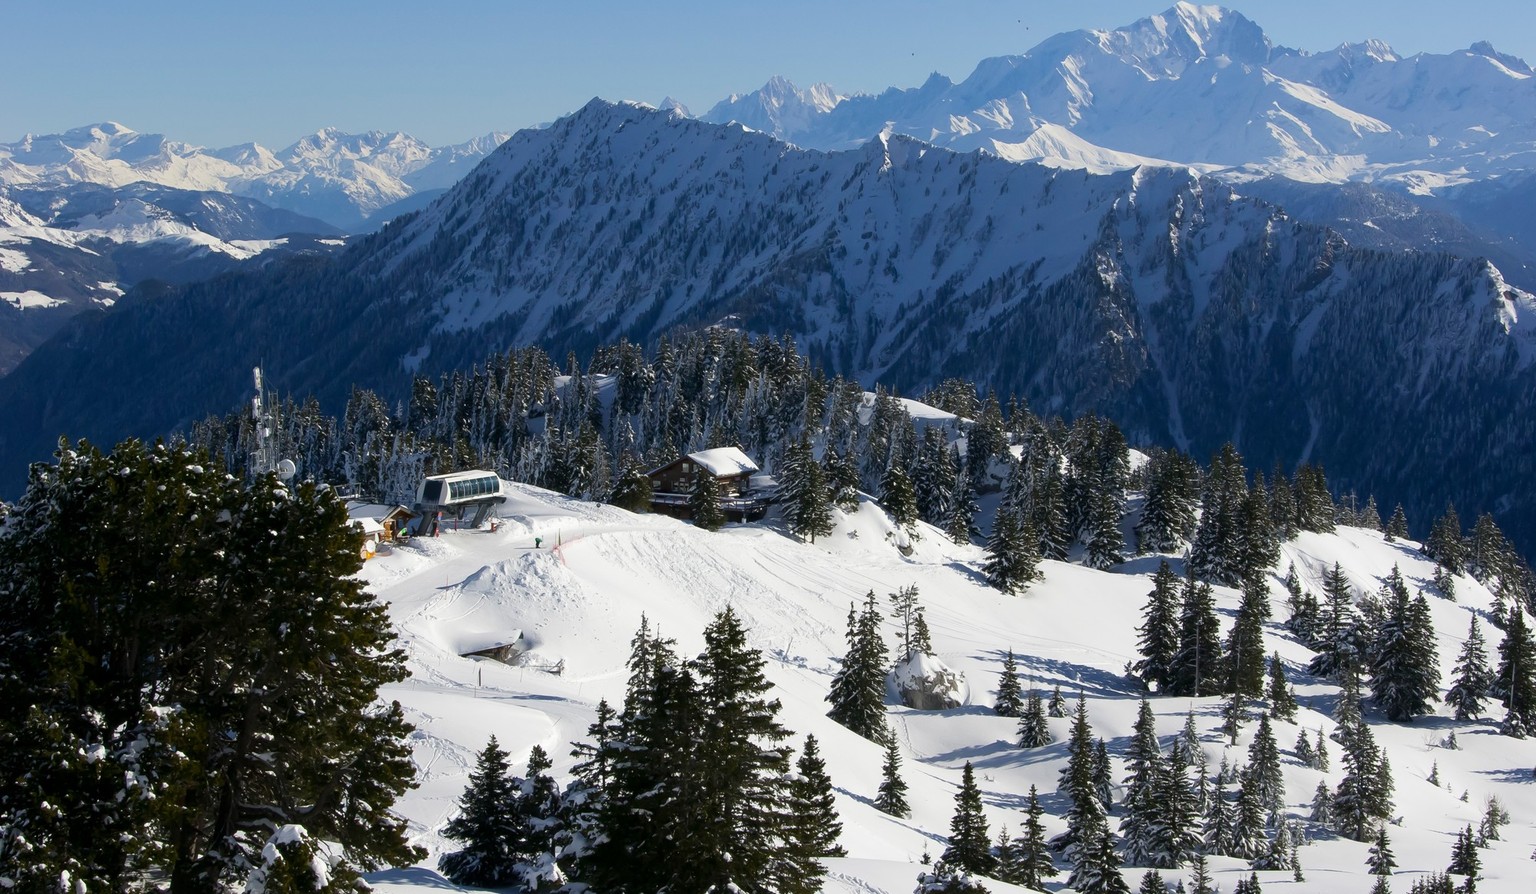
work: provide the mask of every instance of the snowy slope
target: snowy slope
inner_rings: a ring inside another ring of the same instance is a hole
[[[1123,676],[1156,558],[1137,559],[1109,573],[1048,561],[1044,579],[1021,597],[1006,597],[978,582],[979,548],[955,546],[930,528],[906,559],[887,541],[885,516],[868,504],[812,547],[793,540],[772,525],[730,526],[714,535],[665,518],[639,516],[515,485],[499,532],[465,531],[413,542],[368,562],[363,576],[389,608],[410,658],[413,678],[389,690],[419,727],[413,741],[422,785],[400,804],[415,840],[429,849],[428,868],[447,845],[440,836],[478,751],[493,732],[519,763],[535,743],[555,755],[557,775],[569,775],[568,743],[583,736],[598,698],[622,699],[628,642],[643,613],[687,655],[699,651],[703,625],[727,604],[745,619],[796,739],[817,735],[834,784],[849,858],[830,861],[829,892],[911,892],[922,853],[941,853],[962,765],[973,762],[994,834],[1001,823],[1018,831],[1023,794],[1037,784],[1049,813],[1061,810],[1055,789],[1068,720],[1050,721],[1058,743],[1030,753],[1012,747],[1016,723],[990,712],[1004,650],[1014,650],[1027,688],[1086,694],[1095,731],[1109,740],[1117,780],[1139,695]],[[1486,796],[1497,796],[1515,817],[1501,841],[1482,853],[1486,892],[1525,891],[1536,841],[1536,799],[1529,788],[1536,743],[1497,737],[1490,722],[1457,723],[1443,711],[1409,726],[1372,722],[1396,778],[1394,846],[1401,865],[1392,887],[1404,891],[1419,872],[1444,869],[1455,833],[1478,820]],[[917,712],[887,702],[900,741],[914,817],[895,821],[870,806],[879,780],[880,750],[826,719],[824,695],[841,656],[848,604],[871,590],[882,597],[909,583],[918,585],[939,659],[967,676],[971,703],[949,711]],[[1340,562],[1358,588],[1374,590],[1395,562],[1414,587],[1429,579],[1431,568],[1408,543],[1387,544],[1374,532],[1343,528],[1335,535],[1305,535],[1284,548],[1312,587],[1321,568]],[[1366,845],[1315,832],[1300,854],[1308,882],[1296,886],[1287,872],[1260,873],[1265,888],[1343,893],[1364,890]],[[1211,766],[1246,759],[1247,734],[1230,750],[1219,733],[1219,699],[1157,699],[1153,704],[1165,745],[1193,709]],[[1302,703],[1298,725],[1327,731],[1337,690],[1299,672],[1310,653],[1271,622],[1265,646],[1285,658]],[[1471,579],[1459,578],[1460,603],[1432,600],[1445,675],[1472,611],[1491,600]],[[1289,757],[1298,726],[1279,722],[1275,731],[1285,757],[1287,813],[1302,818],[1320,775]],[[456,652],[521,630],[532,666],[564,665],[562,674],[458,658]],[[433,871],[383,872],[376,881],[400,892],[445,884]],[[1215,857],[1213,867],[1224,891],[1249,872],[1242,861]],[[1217,588],[1223,624],[1230,624],[1238,594]],[[1437,746],[1451,730],[1461,739],[1459,752]],[[1423,781],[1436,764],[1445,788]],[[1270,585],[1277,606],[1284,596],[1276,577]],[[1143,870],[1125,870],[1133,889]],[[1482,622],[1491,645],[1499,633]],[[1064,827],[1050,815],[1050,832]]]

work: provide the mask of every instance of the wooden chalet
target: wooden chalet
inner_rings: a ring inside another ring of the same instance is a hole
[[[647,473],[652,485],[651,511],[686,520],[691,518],[689,502],[698,475],[709,475],[715,480],[726,517],[734,522],[760,519],[766,512],[770,494],[753,489],[752,479],[760,468],[738,447],[722,447],[688,454]]]

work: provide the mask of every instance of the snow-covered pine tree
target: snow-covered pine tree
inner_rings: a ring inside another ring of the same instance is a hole
[[[1089,798],[1089,807],[1082,819],[1078,834],[1080,843],[1072,860],[1072,869],[1066,885],[1083,894],[1129,894],[1129,889],[1120,873],[1121,861],[1102,805],[1095,799]]]
[[[1466,554],[1461,523],[1453,505],[1448,504],[1445,514],[1437,520],[1423,546],[1424,553],[1453,574],[1460,574],[1465,571]]]
[[[1161,821],[1162,805],[1159,800],[1165,786],[1166,769],[1156,735],[1155,720],[1149,703],[1142,698],[1126,755],[1127,774],[1123,780],[1123,813],[1120,829],[1126,863],[1133,866],[1158,866],[1155,831]]]
[[[721,502],[721,496],[718,484],[713,475],[702,469],[697,469],[693,477],[688,504],[689,510],[694,526],[707,531],[715,531],[724,526],[727,520]]]
[[[1267,812],[1260,780],[1252,767],[1246,767],[1240,773],[1239,791],[1232,835],[1233,842],[1229,855],[1251,861],[1268,852],[1270,846],[1266,830],[1268,825],[1266,817]]]
[[[1248,578],[1242,588],[1242,598],[1234,624],[1229,632],[1225,646],[1226,691],[1238,693],[1246,697],[1260,697],[1264,688],[1264,652],[1263,625],[1269,614],[1266,582],[1256,578]]]
[[[822,467],[815,459],[808,435],[802,435],[800,440],[788,446],[779,469],[778,484],[775,499],[781,505],[784,519],[790,532],[814,543],[817,536],[824,536],[832,531],[831,497]]]
[[[778,891],[812,894],[820,890],[826,870],[821,858],[847,856],[839,841],[843,827],[836,809],[832,785],[814,735],[808,735],[795,765],[796,771],[788,784],[788,803],[783,818],[784,848],[792,854],[792,859],[780,861],[785,877],[778,879]]]
[[[1236,805],[1228,798],[1225,780],[1218,774],[1208,805],[1204,822],[1203,853],[1218,856],[1232,856],[1234,847],[1234,829],[1236,818]]]
[[[1398,503],[1386,526],[1385,540],[1390,543],[1397,540],[1406,539],[1409,535],[1408,523],[1402,504]]]
[[[1052,860],[1042,821],[1043,809],[1040,804],[1036,787],[1032,783],[1026,805],[1026,818],[1015,846],[1019,868],[1018,885],[1037,890],[1043,890],[1045,881],[1057,876],[1059,872]]]
[[[1002,592],[1014,594],[1024,591],[1036,576],[1040,557],[1029,528],[1011,513],[1000,511],[994,522],[993,530],[986,544],[987,559],[982,569],[989,584]]]
[[[1038,748],[1051,743],[1052,738],[1046,718],[1046,714],[1042,701],[1037,690],[1032,690],[1021,713],[1018,728],[1018,744],[1020,748]]]
[[[1199,793],[1192,787],[1188,778],[1188,748],[1177,741],[1170,751],[1166,768],[1153,795],[1162,809],[1153,829],[1151,858],[1153,865],[1165,868],[1176,868],[1191,859],[1201,846],[1200,830],[1202,806]]]
[[[830,500],[833,505],[845,512],[852,512],[858,509],[858,497],[860,484],[858,471],[849,454],[828,448],[824,456],[825,477]]]
[[[1351,585],[1338,562],[1324,574],[1324,604],[1315,656],[1308,668],[1311,673],[1338,681],[1358,667],[1360,653]]]
[[[1368,852],[1367,865],[1374,876],[1390,876],[1397,865],[1394,854],[1391,849],[1385,822],[1377,827],[1374,841]]]
[[[911,466],[911,479],[919,518],[937,527],[944,527],[950,513],[950,501],[954,493],[958,471],[945,429],[937,426],[930,426],[924,429],[916,461]]]
[[[1374,643],[1371,687],[1374,700],[1391,721],[1403,722],[1431,712],[1440,682],[1436,641],[1428,604],[1421,593],[1417,601],[1411,600],[1399,569],[1394,564],[1381,593],[1387,609],[1386,621],[1377,628]]]
[[[887,650],[881,631],[881,617],[875,595],[871,589],[866,597],[863,611],[856,615],[851,604],[847,634],[848,648],[841,666],[834,677],[826,700],[832,704],[828,717],[867,739],[878,742],[887,732],[884,703]]]
[[[1023,715],[1023,701],[1021,684],[1018,676],[1017,665],[1012,649],[1007,649],[1000,677],[994,709],[997,716],[1017,718]]]
[[[1285,626],[1302,642],[1310,648],[1317,643],[1320,621],[1320,608],[1316,598],[1302,587],[1294,562],[1289,567],[1284,583],[1287,593],[1287,607],[1290,614]]]
[[[1065,815],[1067,829],[1051,839],[1050,847],[1070,862],[1076,862],[1078,847],[1082,840],[1081,831],[1085,823],[1091,822],[1090,811],[1097,811],[1102,822],[1103,807],[1096,790],[1095,781],[1095,754],[1093,734],[1088,719],[1086,698],[1080,694],[1077,704],[1067,745],[1067,760],[1059,775],[1058,792],[1067,799],[1068,805]]]
[[[1168,694],[1204,696],[1222,691],[1221,646],[1213,592],[1209,584],[1187,577],[1182,592],[1179,626],[1179,648],[1171,665]]]
[[[519,861],[515,848],[527,834],[527,819],[518,808],[518,793],[513,784],[507,753],[501,749],[493,734],[478,758],[467,785],[459,800],[459,812],[443,827],[443,838],[464,843],[463,849],[444,853],[438,861],[439,870],[454,884],[496,887],[510,884],[516,879],[515,870]]]
[[[1444,698],[1445,702],[1454,708],[1456,720],[1464,721],[1479,718],[1483,712],[1483,705],[1493,681],[1493,671],[1489,668],[1485,644],[1476,614],[1470,616],[1468,633],[1453,669],[1453,683]]]
[[[1335,821],[1333,806],[1333,796],[1325,780],[1320,780],[1314,793],[1310,808],[1309,820],[1326,829],[1334,829]]]
[[[889,815],[904,818],[910,815],[910,808],[906,799],[907,786],[900,774],[901,757],[894,734],[887,728],[883,734],[886,740],[884,757],[882,765],[882,778],[874,804],[877,809]]]
[[[1360,527],[1379,532],[1383,530],[1383,525],[1374,496],[1370,494],[1358,520]]]
[[[1490,692],[1505,706],[1506,715],[1500,730],[1520,739],[1536,728],[1536,644],[1527,625],[1525,613],[1521,606],[1515,605],[1510,610],[1504,636],[1498,648],[1499,662]]]
[[[1231,584],[1240,583],[1242,570],[1241,563],[1243,507],[1248,491],[1242,460],[1232,443],[1226,443],[1213,458],[1202,495],[1199,525],[1189,551],[1188,570],[1193,577],[1203,581]]]
[[[1283,664],[1277,651],[1270,656],[1265,696],[1270,705],[1269,713],[1279,720],[1293,722],[1298,706],[1294,693],[1286,678]]]
[[[915,525],[919,517],[918,507],[911,480],[907,476],[905,469],[900,464],[892,463],[880,478],[881,504],[896,525],[904,529],[911,535],[916,533]]]
[[[1278,746],[1268,714],[1260,714],[1259,724],[1249,747],[1248,756],[1250,779],[1264,809],[1267,825],[1276,825],[1284,808],[1285,800],[1285,785]]]
[[[979,511],[972,479],[968,474],[963,472],[956,476],[953,494],[949,502],[949,509],[943,528],[953,543],[970,546],[973,537],[980,534],[974,519]]]
[[[1056,718],[1063,718],[1066,716],[1065,707],[1065,701],[1058,683],[1053,689],[1052,695],[1048,703],[1047,713],[1049,717]]]
[[[951,865],[973,873],[987,874],[995,867],[987,821],[984,814],[980,791],[975,781],[973,766],[968,760],[963,767],[961,784],[955,798],[955,808],[951,819],[948,845],[940,858]]]
[[[1138,649],[1141,657],[1132,668],[1143,681],[1159,692],[1165,691],[1172,681],[1172,668],[1179,649],[1179,612],[1178,581],[1167,561],[1161,561],[1153,579],[1153,586],[1143,610],[1143,623],[1139,628]]]
[[[1473,891],[1481,868],[1476,839],[1469,823],[1462,832],[1458,833],[1457,839],[1453,846],[1450,863],[1447,869],[1448,873],[1465,876],[1465,891]]]
[[[1341,727],[1344,774],[1334,794],[1332,812],[1340,833],[1357,841],[1368,840],[1375,827],[1390,815],[1392,783],[1390,769],[1368,726],[1358,718]]]

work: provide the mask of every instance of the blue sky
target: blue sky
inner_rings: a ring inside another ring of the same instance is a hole
[[[593,96],[654,102],[673,95],[699,114],[726,94],[754,89],[776,73],[803,85],[824,80],[845,93],[919,84],[933,70],[960,80],[984,57],[1024,51],[1059,31],[1119,26],[1170,7],[1173,0],[1009,0],[882,0],[769,0],[765,2],[587,2],[580,0],[438,2],[277,0],[255,3],[95,0],[4,4],[0,86],[0,142],[106,120],[204,145],[221,146],[254,140],[277,150],[317,128],[405,130],[435,146],[543,122],[571,112]],[[1276,43],[1316,51],[1372,37],[1385,40],[1403,54],[1452,51],[1484,38],[1503,51],[1536,61],[1536,15],[1525,1],[1248,0],[1225,4],[1259,23]]]

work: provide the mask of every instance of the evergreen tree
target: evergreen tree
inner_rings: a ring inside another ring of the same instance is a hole
[[[1038,575],[1037,569],[1040,559],[1035,537],[1028,523],[1021,523],[1012,513],[999,511],[986,546],[987,558],[983,570],[989,584],[995,588],[1009,594],[1021,593]]]
[[[849,454],[828,448],[824,456],[824,464],[827,489],[832,504],[845,512],[853,512],[858,509],[860,481],[858,471]]]
[[[1120,826],[1126,862],[1132,865],[1162,865],[1157,859],[1157,844],[1154,831],[1161,822],[1162,806],[1158,800],[1163,793],[1166,771],[1156,733],[1154,716],[1148,702],[1144,698],[1140,704],[1138,714],[1126,755],[1127,775],[1124,779],[1124,814]]]
[[[1022,691],[1018,675],[1016,661],[1010,648],[1006,653],[993,711],[999,716],[1014,718],[1022,717],[1023,712]]]
[[[1480,869],[1480,858],[1477,852],[1476,839],[1470,824],[1458,835],[1452,851],[1450,864],[1447,869],[1448,873],[1464,876],[1466,880],[1463,890],[1470,892],[1475,890],[1475,885]]]
[[[607,499],[611,504],[632,512],[640,513],[649,512],[653,489],[652,481],[641,463],[640,458],[627,451],[620,460],[618,471]]]
[[[1132,668],[1142,680],[1159,691],[1166,689],[1171,682],[1173,664],[1178,654],[1180,631],[1177,580],[1167,561],[1161,561],[1153,579],[1153,588],[1149,593],[1143,613],[1143,624],[1138,629],[1139,636],[1138,649],[1142,657]]]
[[[1291,835],[1289,826],[1281,822],[1274,837],[1269,840],[1269,846],[1266,852],[1252,862],[1252,869],[1271,871],[1293,869],[1295,865],[1292,861],[1297,847]]]
[[[991,844],[987,821],[984,814],[980,791],[975,781],[972,765],[968,760],[963,768],[960,788],[956,795],[954,812],[951,819],[949,841],[940,859],[954,866],[976,874],[990,873],[996,864],[990,849]]]
[[[1454,708],[1456,720],[1464,721],[1478,718],[1483,712],[1483,703],[1493,682],[1493,671],[1488,667],[1485,645],[1476,616],[1472,615],[1469,620],[1469,631],[1453,669],[1454,680],[1443,700]]]
[[[881,499],[882,505],[895,524],[913,535],[916,530],[915,526],[919,517],[917,500],[913,490],[912,482],[901,465],[893,463],[880,479]]]
[[[468,785],[459,801],[459,813],[443,828],[443,837],[465,843],[463,850],[446,853],[439,859],[439,868],[447,878],[456,884],[493,887],[511,884],[520,857],[513,849],[527,836],[527,820],[517,809],[517,793],[510,776],[507,752],[500,749],[493,735],[479,756]]]
[[[1325,828],[1332,829],[1335,822],[1333,808],[1333,796],[1327,785],[1326,781],[1319,781],[1311,805],[1309,817],[1311,821]]]
[[[1045,881],[1058,875],[1059,871],[1053,863],[1045,836],[1045,830],[1041,819],[1043,812],[1035,786],[1031,785],[1026,808],[1026,819],[1015,846],[1019,867],[1018,885],[1037,890],[1043,890]]]
[[[1372,874],[1379,876],[1389,876],[1397,865],[1395,858],[1391,850],[1385,824],[1381,824],[1377,829],[1375,840],[1368,852],[1367,864]]]
[[[1151,857],[1154,864],[1163,868],[1174,868],[1188,861],[1201,847],[1200,828],[1202,806],[1198,794],[1191,786],[1188,779],[1188,749],[1177,742],[1170,751],[1167,766],[1153,794],[1162,809],[1152,830],[1153,847]]]
[[[1284,776],[1281,765],[1279,749],[1267,714],[1261,714],[1258,727],[1250,744],[1248,755],[1249,769],[1252,784],[1265,811],[1266,820],[1269,825],[1277,824],[1284,807],[1285,799]]]
[[[1189,551],[1188,566],[1190,575],[1200,580],[1235,585],[1241,581],[1243,570],[1241,555],[1242,541],[1243,507],[1248,494],[1242,461],[1232,444],[1224,444],[1213,459],[1202,496],[1199,525]]]
[[[884,759],[882,765],[882,780],[874,803],[877,809],[889,815],[904,818],[910,815],[910,808],[906,800],[907,785],[900,776],[900,753],[894,736],[887,729],[884,733],[886,742]]]
[[[1143,876],[1137,890],[1137,894],[1168,894],[1168,886],[1157,869],[1149,869]]]
[[[1049,717],[1058,718],[1063,718],[1066,716],[1065,709],[1065,701],[1061,692],[1060,686],[1056,685],[1053,689],[1051,699],[1049,700],[1047,713]]]
[[[1435,636],[1427,601],[1422,595],[1411,601],[1399,569],[1395,565],[1383,589],[1383,595],[1387,605],[1387,619],[1377,630],[1373,649],[1372,684],[1373,699],[1392,721],[1402,722],[1429,713],[1438,693],[1440,678]]]
[[[1360,841],[1366,840],[1376,826],[1390,816],[1392,780],[1389,767],[1367,725],[1357,719],[1341,727],[1343,756],[1345,772],[1334,794],[1332,809],[1341,835]]]
[[[208,455],[183,448],[126,441],[106,456],[87,443],[60,447],[55,464],[33,464],[26,490],[0,531],[0,676],[7,688],[0,712],[0,873],[21,891],[58,889],[62,877],[77,891],[121,891],[154,877],[173,890],[215,890],[242,885],[279,827],[292,826],[289,855],[313,850],[315,840],[329,840],[335,884],[349,885],[360,870],[421,859],[390,806],[413,782],[407,724],[398,703],[380,704],[378,688],[405,678],[404,654],[393,648],[389,618],[358,577],[361,541],[334,492],[308,483],[290,486],[267,474],[248,484],[227,475]]]
[[[812,869],[810,875],[794,877],[784,888],[812,892],[820,890],[825,868],[819,861],[824,857],[842,857],[848,855],[839,842],[843,828],[836,809],[832,785],[814,735],[808,735],[801,753],[796,762],[796,773],[788,785],[788,808],[784,818],[786,827],[783,834],[788,848],[796,853],[795,866]]]
[[[1236,745],[1243,723],[1247,718],[1245,707],[1245,700],[1241,693],[1233,691],[1228,696],[1222,710],[1223,722],[1221,730],[1228,738],[1230,744]]]
[[[944,530],[954,544],[968,545],[972,543],[972,538],[980,533],[974,519],[980,510],[971,478],[964,473],[957,476],[948,514],[944,524]]]
[[[1360,657],[1351,587],[1340,565],[1336,562],[1332,568],[1324,574],[1324,607],[1315,656],[1309,667],[1311,674],[1327,677],[1336,681],[1359,666]]]
[[[811,854],[779,846],[783,805],[793,793],[785,791],[790,762],[789,749],[779,745],[789,733],[777,720],[779,701],[766,697],[771,687],[763,673],[765,662],[760,652],[747,645],[745,629],[731,607],[718,613],[704,632],[704,650],[695,661],[704,721],[696,730],[700,774],[693,786],[697,825],[672,830],[674,835],[687,829],[699,850],[688,854],[699,878],[723,891],[733,884],[750,889],[764,884],[769,878],[815,879],[819,868]]]
[[[1287,605],[1290,615],[1285,625],[1302,643],[1311,647],[1317,644],[1320,624],[1320,608],[1316,599],[1313,595],[1302,588],[1294,563],[1291,563],[1284,581],[1284,585],[1287,591]]]
[[[1225,779],[1219,774],[1207,808],[1204,825],[1204,853],[1209,855],[1230,856],[1234,854],[1235,838],[1236,806],[1227,796]]]
[[[718,484],[713,475],[702,469],[697,469],[693,476],[688,506],[693,523],[696,527],[709,531],[715,531],[724,526],[727,520],[721,502],[721,497]]]
[[[1453,505],[1448,505],[1445,514],[1435,523],[1423,548],[1424,553],[1453,574],[1462,574],[1465,570],[1466,557],[1461,523]]]
[[[1270,714],[1282,721],[1293,722],[1298,706],[1293,691],[1286,679],[1283,665],[1277,652],[1270,656],[1265,696],[1270,705]]]
[[[1213,591],[1208,584],[1187,578],[1183,589],[1179,629],[1179,648],[1170,668],[1169,694],[1202,696],[1214,694],[1221,690],[1222,677],[1220,673],[1222,657]]]
[[[874,592],[870,591],[866,597],[864,610],[856,616],[850,605],[848,632],[848,650],[838,671],[834,676],[827,700],[833,705],[827,716],[867,739],[879,742],[886,731],[884,702],[887,650],[880,628],[881,618]]]
[[[1251,861],[1257,859],[1267,852],[1270,846],[1266,831],[1266,809],[1262,784],[1253,768],[1249,767],[1241,771],[1236,814],[1232,834],[1233,843],[1228,855]]]
[[[831,496],[823,469],[816,461],[808,437],[803,436],[799,442],[791,445],[785,452],[776,498],[784,508],[784,517],[790,532],[814,543],[817,536],[829,535],[833,528]]]
[[[1210,877],[1207,861],[1204,854],[1196,854],[1192,863],[1192,871],[1189,890],[1189,894],[1214,894],[1215,890]]]
[[[1381,520],[1374,496],[1368,496],[1366,505],[1359,518],[1359,526],[1371,530],[1379,532],[1383,530],[1383,524]]]
[[[1536,645],[1527,626],[1524,610],[1518,605],[1510,609],[1504,637],[1498,648],[1500,659],[1490,692],[1500,699],[1507,712],[1502,730],[1508,735],[1523,737],[1536,727]]]
[[[1058,791],[1067,799],[1068,805],[1065,817],[1068,829],[1051,839],[1051,847],[1075,865],[1078,859],[1078,850],[1083,841],[1082,832],[1085,826],[1093,822],[1092,814],[1096,812],[1100,822],[1104,821],[1103,805],[1099,798],[1095,781],[1096,757],[1092,730],[1089,724],[1085,696],[1079,695],[1067,746],[1067,762],[1060,772]]]
[[[1391,517],[1386,526],[1386,542],[1392,542],[1396,540],[1405,539],[1409,536],[1408,523],[1401,503],[1397,504]]]
[[[1120,872],[1121,862],[1102,805],[1094,798],[1090,798],[1081,819],[1081,825],[1078,831],[1079,843],[1072,861],[1072,870],[1067,881],[1067,886],[1085,894],[1129,894],[1129,889]]]
[[[1020,748],[1038,748],[1051,743],[1052,739],[1041,698],[1037,690],[1032,690],[1021,713],[1018,729],[1018,743]]]
[[[1100,736],[1095,743],[1093,758],[1092,775],[1093,791],[1106,812],[1110,809],[1113,803],[1113,783],[1106,741]]]
[[[1227,676],[1226,691],[1250,697],[1260,697],[1264,688],[1264,656],[1263,625],[1268,615],[1266,584],[1251,579],[1243,585],[1243,594],[1236,619],[1227,639],[1225,653]]]

